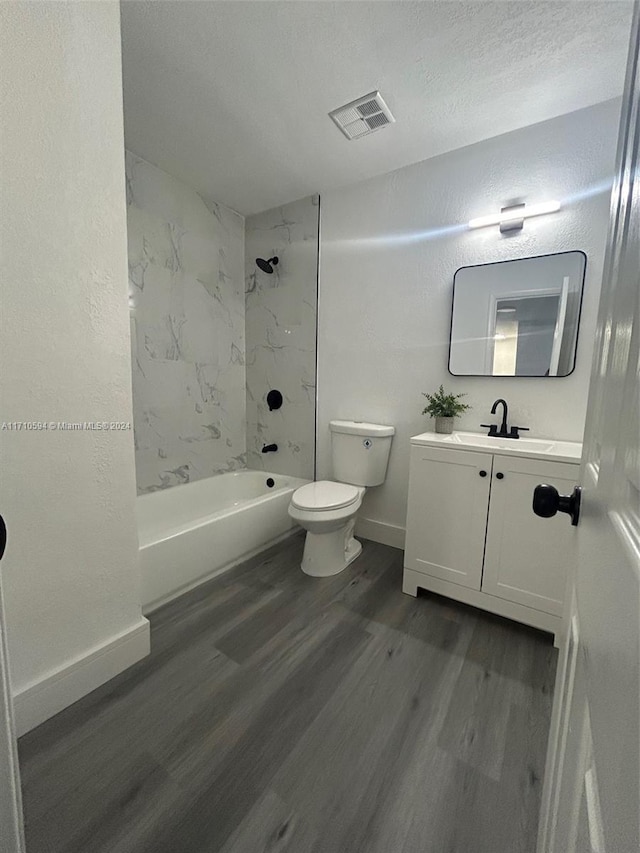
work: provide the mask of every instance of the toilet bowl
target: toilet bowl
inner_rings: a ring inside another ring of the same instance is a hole
[[[374,487],[384,483],[394,427],[358,421],[345,421],[331,420],[330,424],[334,481],[324,480],[308,484],[296,490],[293,494],[289,508],[289,516],[307,531],[301,568],[306,574],[317,577],[334,575],[344,570],[361,553],[362,545],[353,536],[357,514],[367,487]]]
[[[362,545],[353,536],[356,515],[361,505],[366,488],[332,481],[317,481],[301,487],[294,492],[289,509],[289,516],[307,531],[301,568],[306,574],[316,577],[331,576],[344,570],[361,553]]]

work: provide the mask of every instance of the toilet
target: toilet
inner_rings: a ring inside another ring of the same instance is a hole
[[[353,536],[357,514],[367,487],[377,486],[384,482],[392,439],[395,427],[355,421],[332,420],[330,424],[334,481],[317,481],[298,488],[293,494],[289,508],[289,516],[307,531],[301,569],[308,575],[319,577],[335,575],[344,570],[361,553],[362,545]]]

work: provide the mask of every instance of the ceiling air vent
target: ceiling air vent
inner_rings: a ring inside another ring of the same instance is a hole
[[[374,132],[396,121],[379,92],[375,91],[343,106],[329,113],[329,115],[347,138],[351,140],[359,138]]]

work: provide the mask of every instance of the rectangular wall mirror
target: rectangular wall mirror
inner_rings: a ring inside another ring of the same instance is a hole
[[[449,357],[449,373],[459,376],[505,376],[560,377],[569,375],[574,369],[583,286],[587,257],[581,250],[550,255],[459,268],[454,277],[453,307]]]

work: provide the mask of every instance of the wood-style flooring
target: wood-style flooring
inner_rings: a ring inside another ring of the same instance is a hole
[[[401,592],[402,551],[366,541],[361,556],[341,575],[324,579],[308,578],[299,569],[303,539],[296,536],[153,613],[151,656],[22,738],[19,742],[28,853],[333,853],[534,853],[556,656],[549,636],[435,596],[408,597]]]

